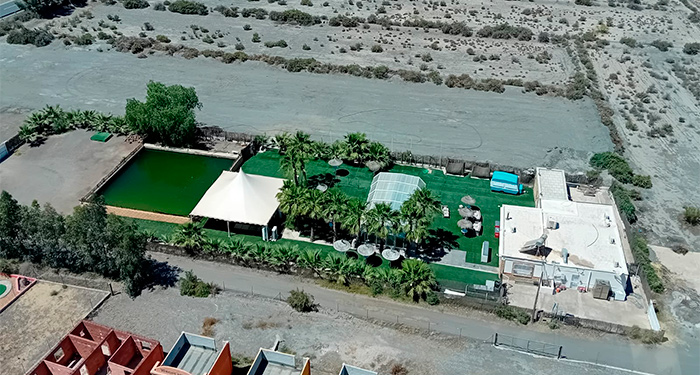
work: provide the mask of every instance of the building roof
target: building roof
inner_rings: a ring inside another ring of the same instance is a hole
[[[189,216],[206,217],[231,222],[235,222],[256,225],[267,225],[279,206],[276,196],[283,184],[284,180],[277,178],[246,174],[242,170],[238,172],[224,171],[207,191],[192,211]]]
[[[538,188],[538,195],[537,200],[549,200],[564,201],[568,200],[568,193],[565,175],[564,171],[559,169],[537,168],[535,177]]]
[[[343,366],[340,371],[339,375],[377,375],[377,372],[372,371],[345,364],[343,364]]]
[[[248,372],[248,375],[296,375],[302,373],[296,366],[295,357],[292,355],[261,348],[256,358]]]
[[[537,208],[505,205],[501,206],[501,231],[499,239],[499,256],[530,260],[543,260],[549,264],[564,263],[563,250],[569,253],[567,263],[573,266],[608,271],[618,274],[628,274],[618,226],[615,218],[613,206],[607,205],[566,201],[549,201],[542,201],[542,208]],[[552,251],[544,259],[540,256],[524,253],[520,251],[527,242],[540,238],[543,234],[547,235],[544,246]]]
[[[420,177],[405,174],[388,172],[381,172],[373,178],[367,200],[370,207],[372,207],[377,203],[386,203],[390,205],[393,210],[399,210],[403,202],[412,195],[415,190],[426,187],[425,183]]]

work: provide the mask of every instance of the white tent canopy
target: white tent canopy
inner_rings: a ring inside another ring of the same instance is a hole
[[[264,226],[268,224],[271,218],[275,213],[279,205],[276,195],[283,185],[283,179],[247,174],[242,171],[236,172],[224,171],[207,191],[190,214],[190,216],[206,217],[225,221]]]

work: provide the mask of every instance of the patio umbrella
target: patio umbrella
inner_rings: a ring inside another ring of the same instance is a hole
[[[390,261],[394,261],[399,259],[401,255],[400,255],[399,251],[390,248],[386,249],[382,252],[382,256],[387,260]]]
[[[320,184],[316,187],[318,191],[324,192],[328,190],[328,186],[324,184]]]
[[[349,250],[351,246],[350,242],[346,240],[338,240],[333,243],[333,245],[334,249],[340,252],[345,252]]]
[[[459,208],[458,211],[460,215],[461,216],[466,218],[471,217],[474,215],[474,211],[472,209],[465,207],[461,207],[463,208]]]
[[[366,164],[367,168],[369,169],[373,172],[375,172],[381,169],[382,166],[381,163],[380,163],[376,161],[368,161]]]
[[[363,256],[368,257],[374,254],[375,252],[375,247],[372,245],[367,244],[363,244],[358,247],[357,250],[358,253]]]
[[[461,202],[467,205],[474,205],[476,202],[474,198],[469,195],[466,195],[461,198]]]
[[[457,222],[457,224],[458,226],[463,229],[472,229],[473,227],[473,223],[470,221],[466,219],[462,219]]]
[[[342,160],[337,158],[334,158],[330,160],[329,159],[328,164],[336,169],[341,165],[343,164],[343,162]]]

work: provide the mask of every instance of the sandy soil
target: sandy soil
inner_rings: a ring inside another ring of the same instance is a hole
[[[64,213],[71,213],[74,206],[79,205],[79,200],[136,147],[135,143],[126,143],[124,137],[114,137],[105,143],[90,141],[91,132],[79,130],[60,135],[49,137],[44,144],[38,147],[32,147],[28,144],[21,147],[9,158],[0,164],[0,190],[7,190],[15,199],[24,204],[29,204],[36,199],[40,204],[49,203],[58,211]]]
[[[91,311],[93,306],[105,296],[105,292],[101,292],[74,287],[63,288],[60,284],[39,281],[8,308],[0,314],[0,327],[2,327],[2,340],[0,340],[0,366],[3,374],[20,374],[27,371],[72,328]]]

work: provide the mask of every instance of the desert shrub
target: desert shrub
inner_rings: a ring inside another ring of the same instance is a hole
[[[626,333],[629,337],[633,339],[638,340],[645,344],[658,344],[664,342],[664,332],[660,331],[656,332],[651,330],[645,329],[641,329],[638,325],[634,325],[628,329],[627,329]]]
[[[302,50],[309,51],[307,50],[311,50],[311,47],[306,44],[303,44],[302,46]]]
[[[261,39],[258,33],[254,33],[251,40],[252,40],[253,43],[258,43],[262,40]]]
[[[225,16],[226,17],[230,17],[234,18],[239,16],[238,9],[238,7],[226,7],[222,5],[219,5],[212,9],[218,12]]]
[[[651,188],[652,186],[651,177],[648,175],[634,175],[632,179],[632,184],[635,186],[643,188]]]
[[[301,11],[296,9],[291,9],[281,12],[273,11],[269,13],[269,19],[276,22],[285,23],[297,24],[305,26],[322,23],[320,17],[315,17],[310,14]]]
[[[240,42],[235,44],[235,48],[238,52],[239,51],[245,50],[245,46],[241,43]]]
[[[685,221],[689,224],[694,226],[696,225],[700,225],[700,208],[696,207],[688,206],[684,208],[684,212],[683,217]]]
[[[195,1],[183,0],[177,0],[169,4],[168,9],[169,11],[182,14],[208,15],[208,10],[207,6],[201,3]]]
[[[270,48],[277,47],[286,48],[288,45],[285,40],[279,40],[277,41],[268,41],[264,43],[265,47]]]
[[[143,9],[149,7],[149,5],[148,1],[144,0],[122,0],[122,3],[125,9]]]
[[[625,45],[631,48],[635,48],[637,45],[636,39],[629,37],[623,37],[620,39],[620,43]]]
[[[154,29],[154,28],[149,22],[145,22],[143,28],[147,31],[153,31]]]
[[[697,55],[700,51],[700,42],[696,42],[692,43],[686,43],[683,48],[683,52],[690,55]]]
[[[575,4],[578,5],[591,6],[593,5],[593,1],[591,0],[575,0]]]
[[[381,45],[377,44],[376,44],[371,47],[371,51],[374,53],[379,53],[383,52],[383,49]]]
[[[485,26],[476,32],[478,37],[488,37],[498,39],[505,39],[516,38],[519,40],[526,41],[531,39],[534,33],[528,28],[520,26],[513,26],[507,23],[503,23],[496,26]]]
[[[154,5],[154,10],[159,11],[164,11],[166,10],[166,6],[161,2],[159,2]]]
[[[170,43],[171,41],[167,36],[163,35],[157,35],[156,38],[157,41],[163,43]]]
[[[661,51],[664,52],[668,51],[673,46],[671,42],[660,40],[658,39],[649,44],[655,47]]]
[[[126,37],[122,36],[117,38],[113,44],[115,48],[118,52],[125,52],[129,51],[135,54],[140,53],[146,49],[151,47],[152,43],[150,39],[146,38],[132,37]]]
[[[202,333],[201,333],[203,336],[212,337],[214,336],[214,327],[219,321],[218,319],[211,317],[207,317],[203,320],[202,329]]]
[[[503,319],[509,320],[516,321],[524,325],[528,324],[530,320],[530,315],[523,311],[523,310],[506,305],[504,305],[496,308],[494,312],[499,317]]]
[[[212,36],[207,35],[202,38],[202,41],[209,44],[213,44],[214,42],[214,40],[210,37]]]
[[[381,65],[373,68],[373,73],[374,77],[380,79],[384,79],[388,78],[389,68],[383,65]]]
[[[339,15],[341,16],[336,16],[329,19],[329,25],[335,27],[341,26],[346,27],[357,27],[360,23],[364,23],[365,21],[364,19],[357,17],[350,17]]]
[[[397,363],[392,366],[390,371],[390,375],[408,375],[409,372],[407,368],[401,364]]]
[[[97,33],[97,38],[100,40],[108,40],[113,38],[112,35],[106,33],[102,31],[101,31]]]
[[[549,33],[545,32],[540,32],[540,34],[538,36],[538,41],[544,43],[548,43],[550,40]]]
[[[203,281],[199,278],[191,271],[186,271],[185,276],[180,278],[180,294],[184,296],[188,296],[204,298],[209,296],[218,293],[219,289],[215,284],[211,283],[207,283]]]
[[[305,70],[311,71],[316,66],[320,64],[318,61],[312,58],[295,58],[291,59],[288,59],[284,65],[284,68],[290,72],[299,72]]]
[[[611,187],[610,191],[613,195],[615,199],[617,205],[620,212],[630,223],[634,223],[637,219],[636,212],[636,208],[634,205],[632,195],[629,190],[625,189],[621,184],[614,182]]]
[[[241,14],[244,18],[253,17],[257,19],[261,20],[265,19],[268,15],[268,11],[262,8],[246,8],[242,9]]]
[[[0,258],[0,274],[17,274],[19,271],[19,264],[16,260]]]
[[[34,29],[28,29],[22,26],[17,29],[13,30],[8,33],[6,41],[10,44],[32,44],[38,47],[42,47],[51,43],[54,38],[52,34],[46,30]]]
[[[301,0],[300,5],[307,6],[313,6],[313,2],[312,4],[311,0]]]
[[[77,45],[89,45],[93,44],[94,40],[94,37],[89,33],[85,33],[81,35],[75,38],[74,38],[73,42]]]
[[[295,310],[302,313],[307,312],[317,311],[317,306],[314,302],[314,297],[302,290],[295,289],[290,291],[290,295],[287,299],[287,303]]]
[[[224,53],[222,56],[222,60],[223,62],[228,64],[236,61],[240,61],[243,62],[248,60],[248,55],[241,51],[237,51],[239,52],[231,53]]]
[[[596,168],[603,169],[607,169],[612,176],[622,183],[631,183],[634,175],[633,171],[627,162],[622,156],[613,152],[605,152],[599,153],[593,155],[590,160],[590,165]]]
[[[440,300],[436,292],[431,292],[427,294],[426,298],[426,302],[430,305],[438,305],[440,302]]]
[[[418,83],[422,83],[425,82],[426,78],[423,74],[417,71],[404,70],[400,70],[396,73],[405,81]]]

